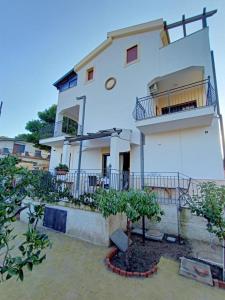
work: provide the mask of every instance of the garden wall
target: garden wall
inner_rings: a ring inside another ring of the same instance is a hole
[[[181,237],[192,240],[193,239],[203,241],[210,241],[210,235],[206,228],[207,223],[205,219],[197,216],[191,213],[190,209],[182,207],[180,215],[181,225],[180,232],[181,230]],[[161,209],[162,208],[165,214],[162,218],[161,222],[155,224],[149,222],[146,218],[146,224],[147,228],[156,229],[160,230],[162,232],[174,235],[178,235],[177,206],[172,204],[171,205],[167,204],[168,205],[161,205]],[[141,227],[141,222],[137,225]]]
[[[67,211],[66,230],[65,234],[95,244],[107,246],[109,245],[109,237],[113,231],[120,227],[124,229],[126,228],[126,220],[125,216],[119,214],[115,216],[111,216],[105,220],[101,213],[92,210],[88,208],[79,208],[65,203],[61,203],[57,205],[46,204],[46,207],[54,208]],[[27,209],[26,209],[20,213],[20,220],[27,223],[28,220]],[[30,200],[27,200],[22,203],[25,205],[29,202],[36,203]],[[43,220],[39,222],[38,226],[43,227]]]

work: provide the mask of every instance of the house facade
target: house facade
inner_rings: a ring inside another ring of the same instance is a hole
[[[222,118],[219,112],[219,103],[216,88],[216,82],[213,57],[209,41],[209,28],[205,26],[199,30],[171,43],[167,28],[162,18],[150,22],[114,31],[108,33],[105,41],[90,53],[54,84],[58,91],[58,99],[57,112],[54,135],[41,140],[41,144],[51,146],[51,156],[49,169],[53,170],[59,163],[67,164],[71,172],[75,172],[80,166],[81,170],[94,170],[105,173],[109,166],[114,170],[133,172],[179,172],[196,179],[224,179]],[[63,124],[63,116],[78,122],[78,129],[76,134],[71,134]]]
[[[3,158],[10,155],[14,155],[18,157],[20,161],[19,165],[27,168],[30,170],[48,170],[49,166],[50,156],[48,151],[38,149],[31,143],[30,143],[12,138],[6,137],[0,137],[0,158]]]

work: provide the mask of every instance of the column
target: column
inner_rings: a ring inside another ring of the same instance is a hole
[[[69,160],[71,148],[71,144],[70,146],[69,141],[65,140],[67,141],[64,141],[63,149],[62,158],[62,164],[66,164],[69,168]]]

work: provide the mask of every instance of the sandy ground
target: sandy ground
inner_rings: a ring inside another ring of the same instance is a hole
[[[72,239],[62,234],[49,231],[47,231],[53,243],[53,248],[48,251],[47,260],[41,265],[35,268],[33,272],[26,272],[24,282],[22,283],[13,279],[1,284],[0,289],[0,300],[43,300],[47,299],[52,300],[65,300],[88,299],[92,300],[111,299],[129,299],[174,300],[178,299],[187,300],[214,300],[225,299],[225,291],[212,287],[210,287],[178,275],[179,264],[177,262],[163,258],[160,261],[158,273],[151,278],[144,279],[128,278],[124,278],[112,273],[105,268],[103,259],[108,250],[107,248],[92,245],[88,243]],[[17,227],[19,231],[24,230],[25,225],[18,222]]]

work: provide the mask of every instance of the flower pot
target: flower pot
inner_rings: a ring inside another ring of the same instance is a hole
[[[56,174],[59,175],[66,175],[67,173],[67,171],[63,170],[56,170]]]

